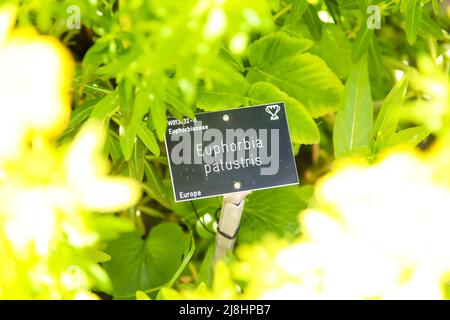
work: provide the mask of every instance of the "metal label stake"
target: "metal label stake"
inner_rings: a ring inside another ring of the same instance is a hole
[[[239,230],[240,222],[245,202],[245,197],[250,194],[250,191],[240,192],[224,195],[221,214],[217,230],[215,250],[215,262],[221,260],[227,252],[233,250],[237,234]]]

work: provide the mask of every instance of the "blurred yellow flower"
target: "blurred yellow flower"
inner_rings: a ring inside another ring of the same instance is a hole
[[[125,209],[135,204],[140,196],[140,189],[137,182],[128,178],[108,177],[108,165],[102,154],[104,130],[100,123],[92,122],[86,124],[68,147],[56,148],[52,140],[64,129],[70,114],[70,87],[74,64],[68,51],[56,39],[39,35],[33,30],[10,30],[14,24],[14,7],[0,7],[0,92],[0,210],[0,298],[94,298],[88,291],[93,285],[108,286],[107,276],[94,259],[82,255],[83,250],[93,249],[100,238],[93,225],[94,212],[111,212]]]
[[[234,288],[229,282],[234,280],[235,290],[228,297],[250,299],[437,299],[445,297],[444,289],[450,272],[450,254],[447,247],[450,242],[450,189],[449,180],[444,181],[442,177],[449,177],[448,164],[450,145],[443,140],[431,151],[424,153],[403,149],[391,151],[373,166],[359,160],[345,160],[340,164],[317,185],[314,208],[305,210],[301,215],[302,236],[294,243],[270,238],[260,244],[241,246],[237,248],[237,260],[229,264],[228,271],[224,272],[222,262],[217,267],[213,286],[209,290],[203,285],[196,291],[183,290],[178,293],[170,289],[163,291],[163,298],[213,299],[222,297],[223,288],[218,283],[226,283],[225,288]]]
[[[0,91],[0,110],[2,114],[0,121],[0,160],[3,161],[18,156],[32,136],[40,136],[51,137],[61,132],[65,126],[70,114],[70,86],[74,66],[69,52],[53,37],[40,36],[33,30],[20,30],[8,32],[7,28],[12,26],[14,8],[7,8],[1,13],[0,24],[3,28],[0,32]]]

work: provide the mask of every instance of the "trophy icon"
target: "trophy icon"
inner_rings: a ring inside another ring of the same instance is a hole
[[[278,105],[270,105],[265,108],[266,112],[270,114],[271,116],[270,120],[277,120],[280,118],[277,115],[277,114],[280,110],[280,106]]]

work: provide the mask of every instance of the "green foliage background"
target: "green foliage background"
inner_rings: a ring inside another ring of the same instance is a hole
[[[197,220],[190,203],[174,203],[163,142],[167,115],[193,117],[195,112],[225,109],[277,101],[285,101],[301,178],[301,186],[255,192],[248,197],[237,244],[260,241],[267,233],[289,238],[299,235],[298,213],[309,205],[315,180],[328,171],[335,158],[358,154],[374,160],[384,148],[402,144],[418,145],[432,132],[437,133],[447,123],[436,120],[440,115],[427,112],[427,117],[421,116],[425,104],[429,106],[436,102],[428,93],[432,89],[407,84],[428,71],[420,68],[420,56],[435,62],[441,55],[440,73],[449,78],[449,6],[447,1],[407,0],[327,0],[317,1],[295,0],[251,0],[205,1],[196,0],[60,1],[19,0],[19,26],[35,25],[40,32],[58,37],[70,48],[77,63],[76,76],[73,82],[73,112],[68,129],[57,139],[61,145],[71,140],[85,121],[96,117],[109,124],[107,143],[104,153],[112,160],[112,173],[132,177],[141,182],[145,195],[136,207],[119,215],[134,222],[135,230],[121,235],[108,243],[106,250],[111,259],[102,265],[111,278],[113,289],[103,294],[117,298],[134,298],[137,291],[144,291],[154,299],[161,287],[195,287],[202,282],[210,284],[213,277],[211,267],[214,238]],[[214,228],[215,213],[220,207],[220,198],[194,201],[196,208],[210,229]],[[368,29],[366,22],[370,17],[366,7],[375,4],[381,9],[381,30]],[[71,5],[79,6],[81,15],[81,30],[68,30],[65,23],[71,14],[66,10]],[[406,74],[399,82],[394,75],[400,71]]]

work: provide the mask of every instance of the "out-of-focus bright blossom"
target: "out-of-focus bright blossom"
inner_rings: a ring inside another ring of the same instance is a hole
[[[273,287],[261,296],[265,298],[330,298],[359,299],[363,298],[402,299],[442,298],[446,275],[450,270],[450,255],[447,248],[450,241],[450,189],[435,180],[438,170],[433,164],[445,154],[436,151],[425,157],[417,153],[398,151],[389,154],[380,162],[372,166],[348,164],[338,168],[320,183],[317,190],[317,204],[315,209],[306,210],[301,216],[304,229],[303,240],[298,244],[279,251],[274,264],[296,280],[288,281],[278,287]]]
[[[0,298],[65,298],[92,297],[88,291],[98,278],[105,283],[105,275],[93,259],[80,258],[81,251],[96,244],[98,235],[91,222],[92,212],[108,212],[122,210],[136,203],[140,195],[139,185],[131,179],[108,177],[108,164],[102,156],[104,133],[100,123],[88,123],[68,147],[56,148],[52,140],[62,132],[70,115],[70,85],[74,64],[68,51],[56,39],[39,35],[33,30],[11,30],[14,23],[14,7],[0,7],[0,123]]]
[[[230,264],[225,273],[222,261],[217,267],[215,280],[211,289],[201,286],[195,291],[183,291],[179,293],[172,290],[163,291],[164,297],[177,298],[324,299],[396,299],[443,298],[450,268],[450,255],[448,248],[450,241],[450,185],[448,164],[450,160],[449,144],[442,142],[436,145],[433,151],[424,154],[409,150],[396,150],[389,153],[373,166],[360,161],[349,160],[339,165],[318,184],[313,209],[308,209],[300,215],[303,229],[302,235],[296,243],[290,244],[282,240],[269,239],[260,245],[242,245],[237,250],[238,261]]]

